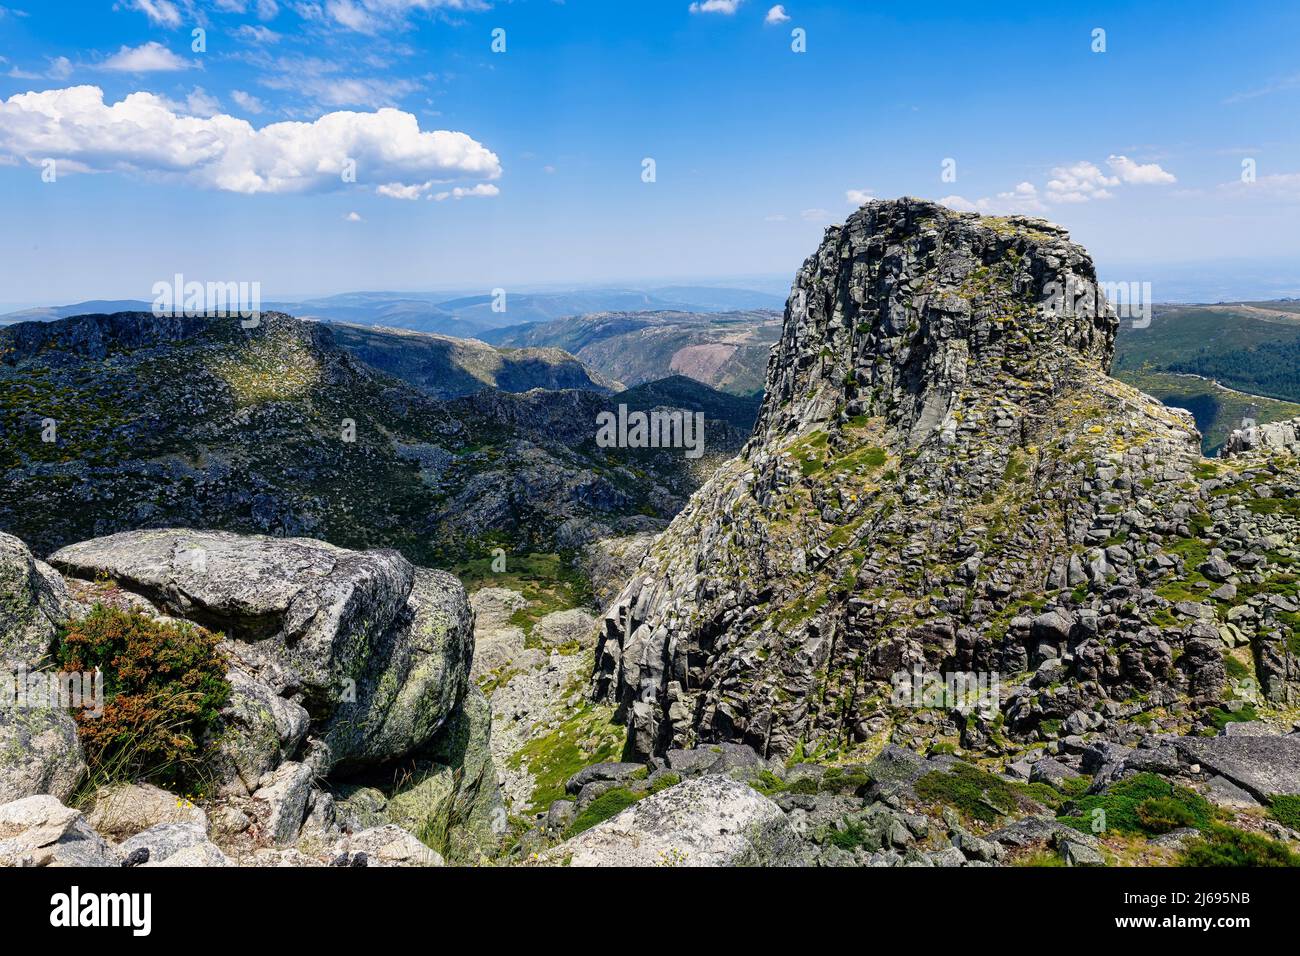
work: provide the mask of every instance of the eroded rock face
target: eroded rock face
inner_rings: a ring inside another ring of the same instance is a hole
[[[76,610],[77,604],[68,594],[62,578],[47,564],[34,558],[25,544],[16,537],[0,532],[0,670],[11,671],[36,668],[50,653],[60,625]]]
[[[1223,448],[1223,457],[1229,457],[1264,450],[1287,451],[1294,455],[1300,455],[1300,418],[1287,421],[1268,423],[1235,430],[1229,436]]]
[[[46,700],[19,694],[20,687],[37,668],[47,665],[60,625],[80,607],[69,595],[62,579],[50,566],[34,558],[26,546],[16,538],[0,532],[0,681],[5,682],[0,688],[0,804],[39,794],[49,794],[65,801],[84,777],[86,768],[74,721],[67,711],[33,702]]]
[[[632,751],[641,756],[707,741],[742,741],[766,756],[790,754],[800,742],[846,744],[883,736],[916,747],[936,738],[997,751],[1006,737],[1023,741],[1090,732],[1136,737],[1147,731],[1131,719],[1147,710],[1190,703],[1183,727],[1227,692],[1223,650],[1251,645],[1267,693],[1280,700],[1296,692],[1286,607],[1275,605],[1268,583],[1285,571],[1300,530],[1288,507],[1247,506],[1245,495],[1277,502],[1300,491],[1295,461],[1275,467],[1247,457],[1219,465],[1201,460],[1193,419],[1107,376],[1118,319],[1098,287],[1091,259],[1061,228],[1038,220],[957,214],[927,201],[871,202],[827,236],[796,277],[753,438],[696,495],[652,548],[604,618],[593,684],[594,695],[615,703],[628,724]],[[913,672],[997,675],[992,709],[954,711],[926,724],[908,701],[893,700],[896,675]],[[1218,490],[1243,483],[1241,496]]]
[[[471,614],[459,582],[446,573],[415,568],[394,551],[351,552],[317,541],[171,529],[122,533],[69,546],[51,555],[51,562],[69,574],[91,579],[103,574],[152,601],[159,609],[225,633],[234,668],[232,713],[237,728],[228,754],[245,787],[298,748],[309,728],[307,754],[316,772],[400,756],[431,739],[464,694],[472,652]]]

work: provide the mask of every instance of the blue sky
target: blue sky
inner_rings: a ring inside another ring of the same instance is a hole
[[[153,283],[181,271],[187,278],[259,281],[267,298],[357,289],[432,289],[789,275],[816,246],[826,223],[841,221],[864,196],[918,195],[988,212],[1028,212],[1065,224],[1115,278],[1138,280],[1164,262],[1300,262],[1299,6],[1293,3],[856,3],[657,0],[317,0],[0,0],[0,184],[5,226],[0,235],[0,303],[58,303],[93,297],[148,298]],[[1242,182],[1242,159],[1255,160],[1255,182]],[[655,159],[655,182],[642,182],[642,161]],[[205,30],[206,51],[191,50],[193,29]],[[492,52],[493,30],[505,30],[505,53]],[[795,28],[806,33],[806,53],[791,50]],[[942,180],[943,160],[955,159],[956,181]],[[1105,52],[1093,52],[1096,28],[1105,30]],[[56,179],[41,180],[51,157]],[[340,168],[354,160],[355,182]]]

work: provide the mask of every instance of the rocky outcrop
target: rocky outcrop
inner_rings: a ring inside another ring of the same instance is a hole
[[[472,612],[458,580],[446,573],[414,567],[394,551],[349,551],[318,541],[167,529],[122,533],[65,547],[50,558],[86,603],[101,603],[194,622],[221,634],[231,691],[219,737],[207,743],[222,845],[216,854],[176,827],[208,830],[205,810],[147,784],[115,786],[98,794],[86,831],[122,839],[156,831],[187,864],[258,859],[270,852],[319,852],[353,827],[336,813],[332,788],[362,772],[387,776],[387,794],[405,827],[463,860],[491,846],[504,829],[489,741],[491,718],[487,704],[468,680],[473,656]],[[85,773],[75,726],[64,709],[0,708],[0,741],[12,758],[0,767],[0,797],[10,800],[41,793],[66,801]],[[63,619],[77,609],[58,573],[11,544],[0,567],[29,585],[12,591],[10,624],[0,638],[33,658],[50,652]],[[395,810],[354,829],[394,823]]]
[[[171,529],[123,533],[70,546],[51,555],[51,562],[69,574],[88,579],[105,576],[154,602],[160,610],[226,634],[225,648],[237,670],[235,717],[244,709],[258,713],[266,689],[295,706],[278,717],[272,708],[273,735],[255,734],[247,724],[230,762],[240,771],[273,762],[309,729],[306,756],[316,773],[400,756],[431,740],[465,693],[472,652],[471,614],[459,582],[445,573],[415,568],[393,551],[352,552],[310,539],[282,539]],[[249,755],[242,745],[258,739],[274,742],[270,753]]]
[[[1221,452],[1225,458],[1260,451],[1284,451],[1300,457],[1300,419],[1254,425],[1231,432]]]
[[[593,683],[595,697],[613,702],[628,725],[632,752],[643,756],[708,741],[743,741],[765,755],[787,756],[800,748],[857,746],[882,738],[921,749],[931,742],[1001,752],[1035,741],[1098,733],[1132,744],[1146,735],[1208,726],[1205,709],[1253,687],[1240,673],[1255,670],[1267,696],[1283,701],[1295,693],[1294,587],[1285,583],[1299,553],[1300,519],[1291,505],[1300,489],[1297,466],[1248,458],[1206,463],[1192,419],[1107,376],[1118,319],[1099,289],[1090,257],[1059,227],[1039,220],[956,214],[931,202],[903,200],[868,204],[827,235],[796,276],[755,432],[738,458],[721,468],[658,539],[604,618]],[[956,673],[997,680],[980,708],[944,694],[925,702],[918,678]]]
[[[0,532],[0,670],[35,669],[45,661],[53,647],[59,626],[77,609],[77,602],[70,597],[60,575],[47,564],[34,558],[25,544],[17,538]]]
[[[706,866],[787,865],[794,863],[797,844],[784,814],[775,803],[744,784],[721,774],[695,778],[645,798],[621,813],[549,851],[545,860],[572,866]]]

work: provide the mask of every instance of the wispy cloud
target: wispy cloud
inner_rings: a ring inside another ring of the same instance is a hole
[[[171,0],[134,0],[128,6],[145,14],[152,24],[169,28],[175,28],[181,25],[182,19],[180,11]]]
[[[1285,91],[1294,90],[1300,88],[1300,72],[1286,76],[1281,77],[1255,89],[1239,92],[1231,95],[1222,100],[1226,104],[1234,104]]]
[[[280,34],[262,25],[243,24],[235,31],[235,35],[247,42],[259,44],[274,44],[279,42],[281,38]]]
[[[262,101],[257,97],[245,91],[236,89],[231,92],[231,98],[240,108],[249,113],[256,115],[263,113],[266,107]]]
[[[298,3],[298,12],[306,19],[326,19],[347,30],[373,35],[383,30],[403,27],[413,13],[475,12],[490,9],[490,4],[484,0],[326,0],[323,6],[312,3]]]
[[[688,8],[691,14],[709,13],[727,15],[734,15],[745,0],[702,0],[702,2],[692,2]]]

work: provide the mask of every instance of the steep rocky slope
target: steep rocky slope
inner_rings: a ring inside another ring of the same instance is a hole
[[[369,367],[340,347],[329,327],[265,312],[258,327],[245,330],[234,318],[160,317],[147,313],[120,313],[14,325],[0,332],[0,528],[15,533],[41,554],[73,541],[122,530],[175,526],[316,537],[350,548],[393,547],[423,566],[443,566],[485,556],[498,544],[512,554],[580,547],[672,516],[702,479],[704,462],[733,454],[745,431],[721,419],[708,423],[707,459],[689,460],[680,451],[596,447],[596,416],[620,401],[591,390],[533,391],[520,396],[492,389],[445,403]]]
[[[770,756],[878,747],[883,741],[1001,753],[1101,736],[1133,745],[1152,733],[1203,729],[1248,705],[1294,706],[1300,634],[1294,567],[1300,556],[1300,468],[1285,452],[1206,462],[1192,419],[1107,376],[1118,321],[1098,290],[1091,258],[1061,228],[1038,220],[957,214],[929,202],[901,200],[869,204],[827,235],[796,277],[753,438],[696,495],[658,541],[605,617],[594,679],[594,695],[617,704],[634,754],[647,755],[701,741],[741,741]],[[995,696],[976,707],[959,692],[919,701],[893,687],[898,674],[970,674],[993,681]],[[1077,762],[1081,746],[1061,746]]]

